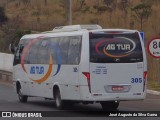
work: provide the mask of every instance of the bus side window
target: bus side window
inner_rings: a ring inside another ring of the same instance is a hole
[[[68,56],[69,44],[70,42],[69,37],[65,36],[67,37],[61,37],[59,43],[60,49],[61,59],[61,63],[64,64],[68,64]]]
[[[73,36],[72,38],[71,36],[70,43],[70,44],[68,52],[68,64],[78,65],[80,61],[81,49],[81,36]]]
[[[52,56],[52,60],[53,64],[57,64],[58,63],[57,58],[58,60],[57,55],[57,54],[61,51],[59,50],[60,48],[59,44],[60,38],[56,37],[51,37],[53,38],[48,38],[49,43],[48,47],[49,46],[48,48],[50,49],[48,49]],[[59,52],[57,52],[58,50]],[[59,56],[61,56],[60,54]]]
[[[48,39],[44,38],[46,39],[43,39],[43,40],[38,43],[40,44],[37,44],[37,48],[33,49],[34,51],[35,49],[34,54],[35,52],[34,56],[36,56],[31,58],[34,58],[35,62],[36,60],[38,64],[48,64],[49,62],[49,52],[48,43]],[[36,49],[38,50],[35,50]]]
[[[30,49],[29,48],[28,53],[26,57],[27,64],[37,64],[38,60],[37,62],[38,49],[40,46],[40,42],[39,41],[35,43],[34,43]]]

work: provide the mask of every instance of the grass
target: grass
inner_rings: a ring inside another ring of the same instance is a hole
[[[160,93],[160,80],[159,82],[157,81],[156,81],[152,80],[154,81],[149,80],[147,86],[148,89],[151,90],[159,91]]]

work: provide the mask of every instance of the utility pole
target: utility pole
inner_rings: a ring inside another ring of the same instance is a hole
[[[69,0],[69,11],[68,16],[69,20],[68,18],[69,22],[68,20],[70,26],[71,24],[72,26],[72,0]]]

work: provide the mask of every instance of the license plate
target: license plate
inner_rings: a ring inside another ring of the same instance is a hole
[[[112,91],[123,91],[124,89],[124,87],[122,86],[112,86]]]

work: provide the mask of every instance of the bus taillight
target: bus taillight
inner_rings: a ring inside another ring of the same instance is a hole
[[[89,87],[89,91],[91,94],[91,90],[90,79],[90,73],[88,72],[82,72],[83,74],[83,76],[84,74],[87,79],[88,87]]]
[[[145,88],[147,75],[147,71],[144,71],[143,78],[144,78],[143,91],[144,93]]]
[[[147,76],[147,71],[145,71],[144,74],[144,80],[146,80]]]

